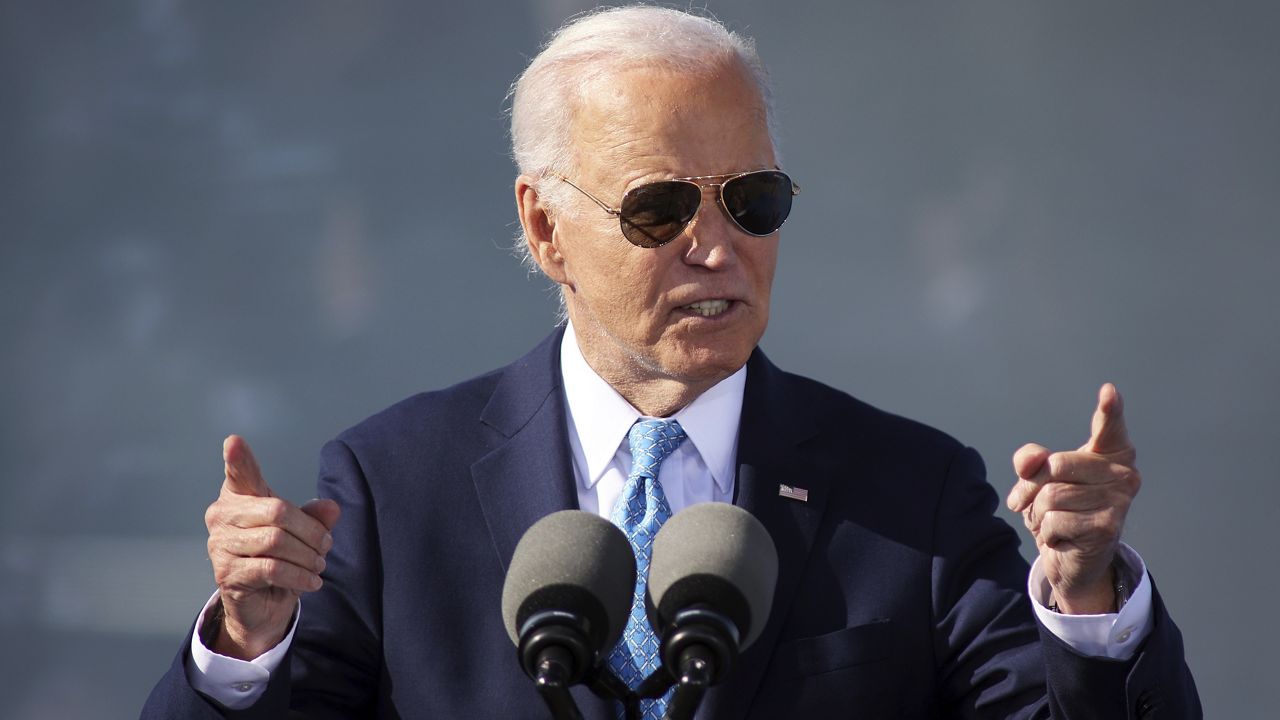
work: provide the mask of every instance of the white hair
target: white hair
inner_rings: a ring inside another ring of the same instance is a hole
[[[707,73],[734,57],[748,68],[763,100],[770,139],[777,147],[770,80],[750,38],[730,31],[716,19],[675,9],[642,5],[599,9],[573,18],[552,35],[510,89],[512,154],[519,173],[535,178],[535,187],[543,203],[552,208],[567,206],[567,185],[548,177],[548,173],[575,174],[571,117],[597,81],[621,70],[648,66],[688,73]],[[513,249],[530,269],[537,268],[522,232]]]

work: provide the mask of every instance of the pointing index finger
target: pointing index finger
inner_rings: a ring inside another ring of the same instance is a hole
[[[1090,439],[1083,449],[1098,454],[1109,454],[1131,450],[1132,446],[1127,431],[1123,410],[1123,399],[1116,387],[1111,383],[1105,383],[1099,391],[1098,404],[1092,418]]]
[[[263,497],[273,497],[271,490],[263,478],[257,462],[246,441],[239,436],[233,434],[224,439],[223,450],[225,479],[223,488],[235,494]]]

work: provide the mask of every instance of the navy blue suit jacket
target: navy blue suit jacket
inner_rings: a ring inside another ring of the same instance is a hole
[[[1027,572],[1014,530],[992,515],[997,501],[977,453],[934,429],[885,413],[823,385],[779,370],[757,349],[749,361],[738,449],[736,502],[763,522],[777,546],[780,571],[771,615],[760,639],[743,654],[729,681],[711,691],[701,718],[1144,717],[1199,717],[1199,702],[1183,657],[1181,637],[1156,596],[1154,630],[1133,661],[1085,659],[1037,626],[1025,591]],[[342,434],[323,448],[319,489],[343,507],[322,590],[305,596],[296,639],[261,700],[247,713],[226,713],[188,686],[184,669],[189,653],[185,646],[144,707],[144,717],[262,716],[422,718],[547,718],[548,712],[519,668],[500,616],[500,597],[506,566],[523,531],[547,513],[577,506],[559,371],[560,330],[509,367],[450,388],[407,399]],[[588,719],[614,718],[609,704],[576,687],[574,694]],[[781,482],[809,489],[807,503],[778,496]]]

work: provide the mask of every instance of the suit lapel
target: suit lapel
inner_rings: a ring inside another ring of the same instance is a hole
[[[559,348],[563,331],[561,327],[527,355],[505,369],[479,420],[500,435],[497,446],[471,466],[472,477],[484,516],[500,562],[505,572],[520,537],[538,519],[557,510],[577,508],[576,482],[573,471],[559,368]]]
[[[530,526],[546,515],[561,510],[578,508],[577,489],[571,458],[565,404],[561,387],[560,346],[564,330],[563,326],[522,359],[506,368],[479,420],[498,434],[499,440],[495,448],[471,466],[473,482],[500,563],[505,574],[519,540]],[[591,694],[584,685],[573,687],[573,694],[586,719],[600,720],[613,718],[613,703]]]
[[[702,717],[722,719],[745,717],[770,659],[799,584],[829,493],[829,479],[820,474],[813,460],[801,453],[799,445],[819,432],[815,420],[792,393],[784,374],[757,349],[749,360],[739,437],[735,504],[751,512],[768,530],[778,552],[779,574],[770,615],[762,635],[741,656],[729,680],[709,694]],[[808,490],[808,501],[792,499],[778,494],[782,483]]]

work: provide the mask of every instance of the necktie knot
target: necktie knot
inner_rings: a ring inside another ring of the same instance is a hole
[[[646,420],[642,419],[633,424],[628,433],[629,445],[633,460],[632,469],[629,477],[644,477],[657,479],[659,465],[687,438],[686,433],[676,420]]]

